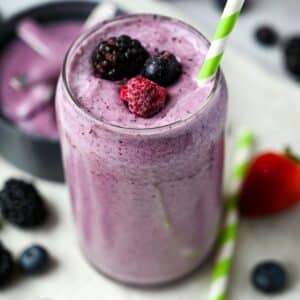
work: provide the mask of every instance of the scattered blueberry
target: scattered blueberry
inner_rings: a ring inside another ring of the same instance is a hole
[[[40,195],[36,189],[32,184],[25,182],[21,180],[14,179],[10,179],[5,183],[4,187],[0,193],[0,206],[3,218],[4,218],[9,222],[20,227],[28,228],[37,226],[41,224],[45,221],[47,213],[45,205],[43,200]]]
[[[300,80],[300,36],[294,36],[289,39],[285,42],[284,49],[285,60],[286,66],[290,73],[291,73],[295,76],[297,76]]]
[[[180,64],[174,55],[167,51],[163,51],[147,59],[142,74],[145,77],[153,81],[162,86],[167,86],[175,82],[180,76],[182,72],[182,68]]]
[[[14,263],[13,258],[11,254],[0,242],[0,286],[2,286],[6,284],[10,279],[13,272],[14,267]]]
[[[126,35],[122,35],[118,37],[112,37],[99,43],[93,53],[92,58],[92,63],[94,70],[94,74],[104,79],[111,80],[120,80],[134,76],[140,72],[145,62],[149,55],[146,50],[138,40],[132,39]]]
[[[21,271],[27,274],[35,274],[40,273],[46,270],[49,264],[49,255],[47,251],[44,247],[38,245],[34,245],[29,248],[26,249],[21,255],[19,259],[19,264]]]
[[[278,41],[279,40],[277,32],[271,27],[266,25],[258,27],[255,33],[256,40],[261,44],[265,46],[274,46]]]
[[[258,264],[254,269],[251,278],[252,283],[256,289],[264,293],[269,294],[274,294],[282,292],[286,288],[287,284],[287,275],[285,269],[281,265],[276,262],[272,261],[269,261]]]

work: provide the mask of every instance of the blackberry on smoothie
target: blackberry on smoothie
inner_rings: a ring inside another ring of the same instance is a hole
[[[169,18],[155,15],[130,15],[99,24],[76,41],[68,52],[62,74],[57,88],[56,101],[57,116],[62,145],[66,177],[71,195],[73,212],[81,246],[88,259],[96,269],[117,280],[130,284],[149,285],[164,283],[180,278],[193,270],[205,259],[215,242],[223,207],[221,196],[224,146],[224,130],[227,102],[227,91],[224,79],[220,71],[215,79],[201,86],[197,83],[197,75],[209,47],[208,41],[197,31],[183,22]]]

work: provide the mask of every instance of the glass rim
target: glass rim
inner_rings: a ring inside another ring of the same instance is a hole
[[[213,86],[207,97],[203,101],[205,102],[194,112],[186,117],[167,124],[153,127],[133,127],[123,126],[98,118],[83,107],[72,93],[67,77],[67,68],[72,52],[82,42],[87,39],[96,32],[101,29],[101,27],[108,24],[112,24],[121,20],[131,19],[139,17],[156,17],[171,21],[175,21],[189,29],[210,45],[209,40],[197,29],[183,21],[170,17],[157,14],[143,13],[139,13],[135,14],[125,15],[115,17],[112,19],[103,21],[93,26],[93,27],[77,37],[71,45],[65,55],[62,70],[62,82],[64,90],[67,92],[67,97],[71,104],[74,104],[77,109],[87,117],[97,124],[105,127],[114,131],[118,131],[130,133],[151,133],[162,130],[177,127],[184,123],[191,121],[201,114],[212,100],[216,92],[222,77],[222,70],[219,68],[215,76]]]

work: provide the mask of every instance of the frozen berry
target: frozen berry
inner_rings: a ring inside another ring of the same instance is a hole
[[[50,258],[49,260],[49,255],[47,251],[44,247],[37,245],[33,245],[22,253],[19,259],[19,264],[21,271],[27,274],[35,274],[40,273],[46,270],[49,264]]]
[[[9,222],[20,227],[28,228],[40,225],[45,221],[47,213],[46,212],[46,208],[43,200],[40,195],[36,189],[32,184],[25,182],[21,180],[14,179],[10,179],[5,183],[4,187],[0,193],[0,205],[3,217]]]
[[[180,64],[174,55],[167,51],[163,51],[147,59],[142,74],[145,77],[153,81],[162,86],[167,86],[175,82],[180,76],[182,72],[182,68]]]
[[[275,45],[278,41],[278,36],[277,32],[271,27],[266,25],[258,28],[257,29],[255,33],[255,36],[258,42],[263,45],[266,46],[271,46]]]
[[[146,50],[138,40],[132,39],[126,35],[122,35],[118,37],[112,37],[99,43],[93,53],[92,58],[92,63],[95,75],[108,80],[120,80],[134,76],[140,72],[145,62],[149,55]]]
[[[127,104],[129,111],[141,117],[150,117],[157,113],[165,106],[167,99],[167,90],[146,78],[140,76],[130,79],[127,84],[121,87],[120,94],[121,99]]]
[[[296,36],[287,40],[284,46],[284,50],[286,65],[287,69],[294,75],[299,77],[300,80],[300,36]]]
[[[271,261],[261,263],[254,268],[251,278],[252,283],[256,289],[264,293],[269,294],[275,294],[281,292],[286,288],[287,284],[287,275],[285,269],[281,265],[276,262]]]
[[[2,286],[6,284],[10,279],[12,275],[14,267],[14,263],[13,258],[11,254],[0,242],[0,286]]]

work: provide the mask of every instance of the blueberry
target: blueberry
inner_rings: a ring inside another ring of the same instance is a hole
[[[19,264],[20,268],[24,273],[29,274],[33,274],[40,273],[44,271],[45,271],[49,264],[49,255],[47,251],[44,247],[38,245],[34,245],[24,250],[19,259]]]
[[[173,84],[180,76],[182,72],[182,68],[176,57],[168,51],[163,51],[147,59],[142,72],[142,75],[152,81],[164,87]]]
[[[264,26],[260,26],[260,27],[256,29],[255,34],[256,40],[261,44],[265,46],[273,46],[277,43],[279,38],[277,33],[272,27],[265,25]]]
[[[296,36],[289,38],[285,43],[284,48],[284,52],[286,67],[290,73],[291,73],[296,76],[300,79],[300,36]]]
[[[272,261],[268,261],[258,264],[254,269],[251,278],[252,283],[256,289],[264,293],[269,294],[274,294],[282,292],[286,288],[287,284],[287,275],[285,270],[279,263]]]

